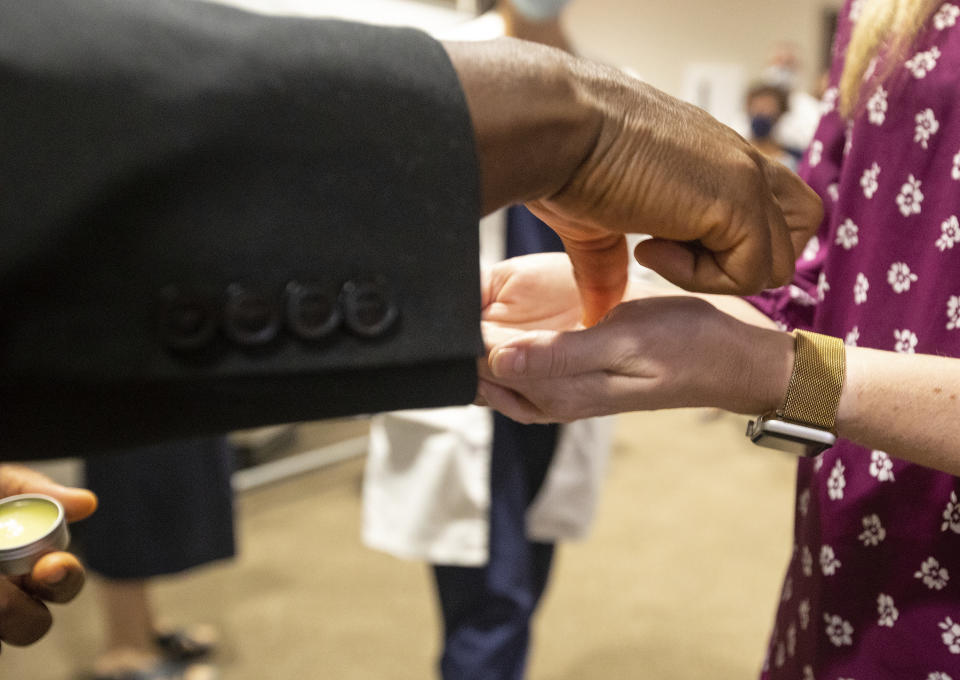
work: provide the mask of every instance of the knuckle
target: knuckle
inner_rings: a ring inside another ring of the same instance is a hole
[[[560,377],[566,374],[567,362],[566,352],[562,348],[555,345],[550,345],[548,352],[548,377]]]

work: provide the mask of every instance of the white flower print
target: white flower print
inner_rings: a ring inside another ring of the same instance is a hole
[[[777,643],[775,654],[774,663],[777,668],[782,668],[786,660],[784,643],[782,641]]]
[[[797,635],[796,626],[792,621],[786,632],[786,643],[787,653],[789,657],[793,657],[796,652],[796,641]]]
[[[953,157],[953,165],[951,173],[951,177],[955,180],[960,181],[960,151]]]
[[[780,330],[784,332],[790,332],[789,326],[784,322],[778,319],[774,321],[775,326]]]
[[[903,184],[896,201],[901,213],[906,217],[916,214],[920,214],[924,196],[921,190],[921,186],[922,182],[918,180],[911,174],[908,178],[907,182]]]
[[[942,233],[934,245],[942,252],[953,247],[956,243],[960,242],[960,221],[956,215],[950,217],[941,224],[941,229]]]
[[[838,201],[839,197],[839,187],[838,183],[831,183],[827,188],[827,194],[832,201],[834,202]]]
[[[822,161],[823,144],[820,140],[816,140],[811,144],[808,157],[808,163],[811,168],[816,167]]]
[[[847,126],[845,132],[845,142],[842,154],[846,156],[849,154],[853,146],[853,122],[851,121]]]
[[[809,600],[806,599],[801,601],[798,607],[798,613],[801,629],[806,630],[809,625],[809,617],[811,608]]]
[[[946,531],[948,528],[955,533],[960,534],[960,504],[955,491],[951,493],[950,499],[943,513],[944,521],[941,526],[941,531]]]
[[[893,598],[885,594],[880,594],[877,599],[879,619],[877,625],[892,628],[898,618],[899,613],[895,606]]]
[[[924,149],[928,149],[928,143],[932,136],[938,132],[939,128],[939,123],[936,119],[933,111],[929,108],[915,115],[916,123],[914,141],[919,142]]]
[[[790,284],[788,290],[790,298],[798,304],[802,306],[813,306],[817,304],[817,300],[811,295],[801,288],[793,284]]]
[[[871,456],[871,461],[869,469],[870,474],[881,482],[888,481],[895,481],[892,461],[887,453],[879,450],[873,450]]]
[[[858,234],[859,228],[851,219],[847,218],[843,223],[838,226],[837,233],[835,241],[836,245],[840,245],[846,250],[850,250],[858,244],[859,240]]]
[[[820,556],[819,560],[822,571],[825,575],[834,575],[841,566],[841,562],[836,557],[832,547],[828,545],[823,545],[821,548]]]
[[[845,336],[844,345],[851,347],[856,347],[860,336],[860,334],[858,326],[854,326]]]
[[[942,622],[937,625],[944,631],[941,636],[944,643],[952,654],[960,654],[960,624],[953,621],[949,616]]]
[[[910,354],[914,354],[918,341],[917,335],[908,329],[894,330],[895,341],[894,349],[897,353]]]
[[[949,580],[949,575],[948,571],[945,567],[941,567],[938,561],[934,557],[930,557],[921,564],[920,571],[915,572],[914,577],[922,580],[925,585],[932,590],[942,590],[946,585]]]
[[[902,293],[909,290],[912,282],[918,281],[917,275],[911,272],[910,268],[905,262],[894,262],[888,271],[887,280],[896,293]]]
[[[814,260],[820,250],[820,242],[817,236],[813,236],[807,243],[801,256],[803,260],[808,261]]]
[[[884,123],[887,110],[888,110],[887,92],[881,85],[877,89],[867,102],[867,107],[869,122],[875,125],[880,126]]]
[[[781,600],[783,602],[787,602],[791,599],[792,595],[793,587],[793,583],[792,578],[788,576],[785,580],[784,585],[782,589]]]
[[[947,330],[960,329],[960,296],[951,296],[948,301],[947,310],[948,322],[946,326]]]
[[[886,532],[878,516],[874,514],[862,518],[862,522],[864,530],[858,537],[865,547],[877,546],[885,539]]]
[[[952,680],[952,678],[944,672],[931,672],[925,680]]]
[[[808,513],[810,498],[811,493],[809,488],[803,490],[803,492],[799,494],[798,499],[798,510],[801,515],[805,517]]]
[[[830,290],[830,286],[826,278],[826,274],[821,271],[818,277],[817,290],[817,296],[819,301],[824,301],[826,293]]]
[[[803,676],[802,680],[815,680],[815,677],[813,673],[812,667],[809,665],[805,665],[803,668]]]
[[[867,293],[869,289],[869,283],[867,278],[861,271],[857,276],[854,288],[854,300],[857,305],[863,304],[867,299]]]
[[[808,547],[805,544],[802,549],[801,560],[801,565],[803,574],[808,577],[812,576],[813,572],[812,566],[813,562],[812,554]]]
[[[839,95],[839,91],[837,87],[831,87],[824,91],[823,95],[819,104],[819,112],[822,117],[832,112],[835,108]],[[822,150],[822,143],[821,145],[821,152]]]
[[[871,199],[878,189],[878,176],[881,170],[879,164],[874,162],[871,167],[865,170],[861,178],[860,182],[864,195],[867,199]]]
[[[941,55],[941,50],[935,46],[929,50],[915,54],[912,58],[905,63],[905,67],[911,72],[916,79],[922,79],[937,66],[937,62]]]
[[[942,30],[954,26],[960,13],[960,7],[949,3],[944,3],[935,15],[933,21],[934,25],[937,30]]]
[[[828,487],[828,494],[831,500],[838,500],[843,498],[846,482],[844,474],[845,469],[840,459],[837,460],[832,470],[827,483]]]
[[[854,630],[851,624],[838,616],[824,613],[824,619],[826,626],[826,633],[831,642],[837,647],[852,645],[852,635]]]
[[[823,466],[824,460],[823,456],[817,456],[814,461],[813,466],[813,471],[818,474]]]

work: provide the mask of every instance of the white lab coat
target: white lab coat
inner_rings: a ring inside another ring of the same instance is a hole
[[[493,421],[489,409],[476,406],[394,412],[373,418],[363,492],[363,540],[367,546],[406,559],[418,559],[434,564],[476,566],[485,564],[488,557],[488,518],[490,499],[490,463]],[[528,538],[547,542],[584,537],[592,521],[612,437],[613,418],[594,418],[562,426],[555,455],[539,492],[525,514]],[[503,258],[504,214],[498,213],[481,221],[481,261],[487,266]]]

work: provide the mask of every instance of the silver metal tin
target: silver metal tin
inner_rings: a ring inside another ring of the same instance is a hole
[[[28,500],[38,500],[49,503],[55,506],[57,510],[57,517],[47,532],[40,537],[10,548],[0,549],[0,574],[17,575],[29,573],[36,562],[47,553],[65,550],[69,544],[70,538],[63,507],[56,499],[40,494],[22,494],[0,499],[0,507]]]

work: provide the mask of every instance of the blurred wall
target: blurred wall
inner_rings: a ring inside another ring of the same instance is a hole
[[[805,65],[804,84],[812,88],[819,74],[824,26],[824,11],[829,8],[838,9],[842,0],[574,0],[567,10],[566,23],[575,43],[584,54],[618,66],[631,68],[647,81],[676,96],[683,96],[685,70],[689,64],[714,62],[743,65],[747,81],[756,76],[768,58],[775,43],[786,40],[797,43]]]

